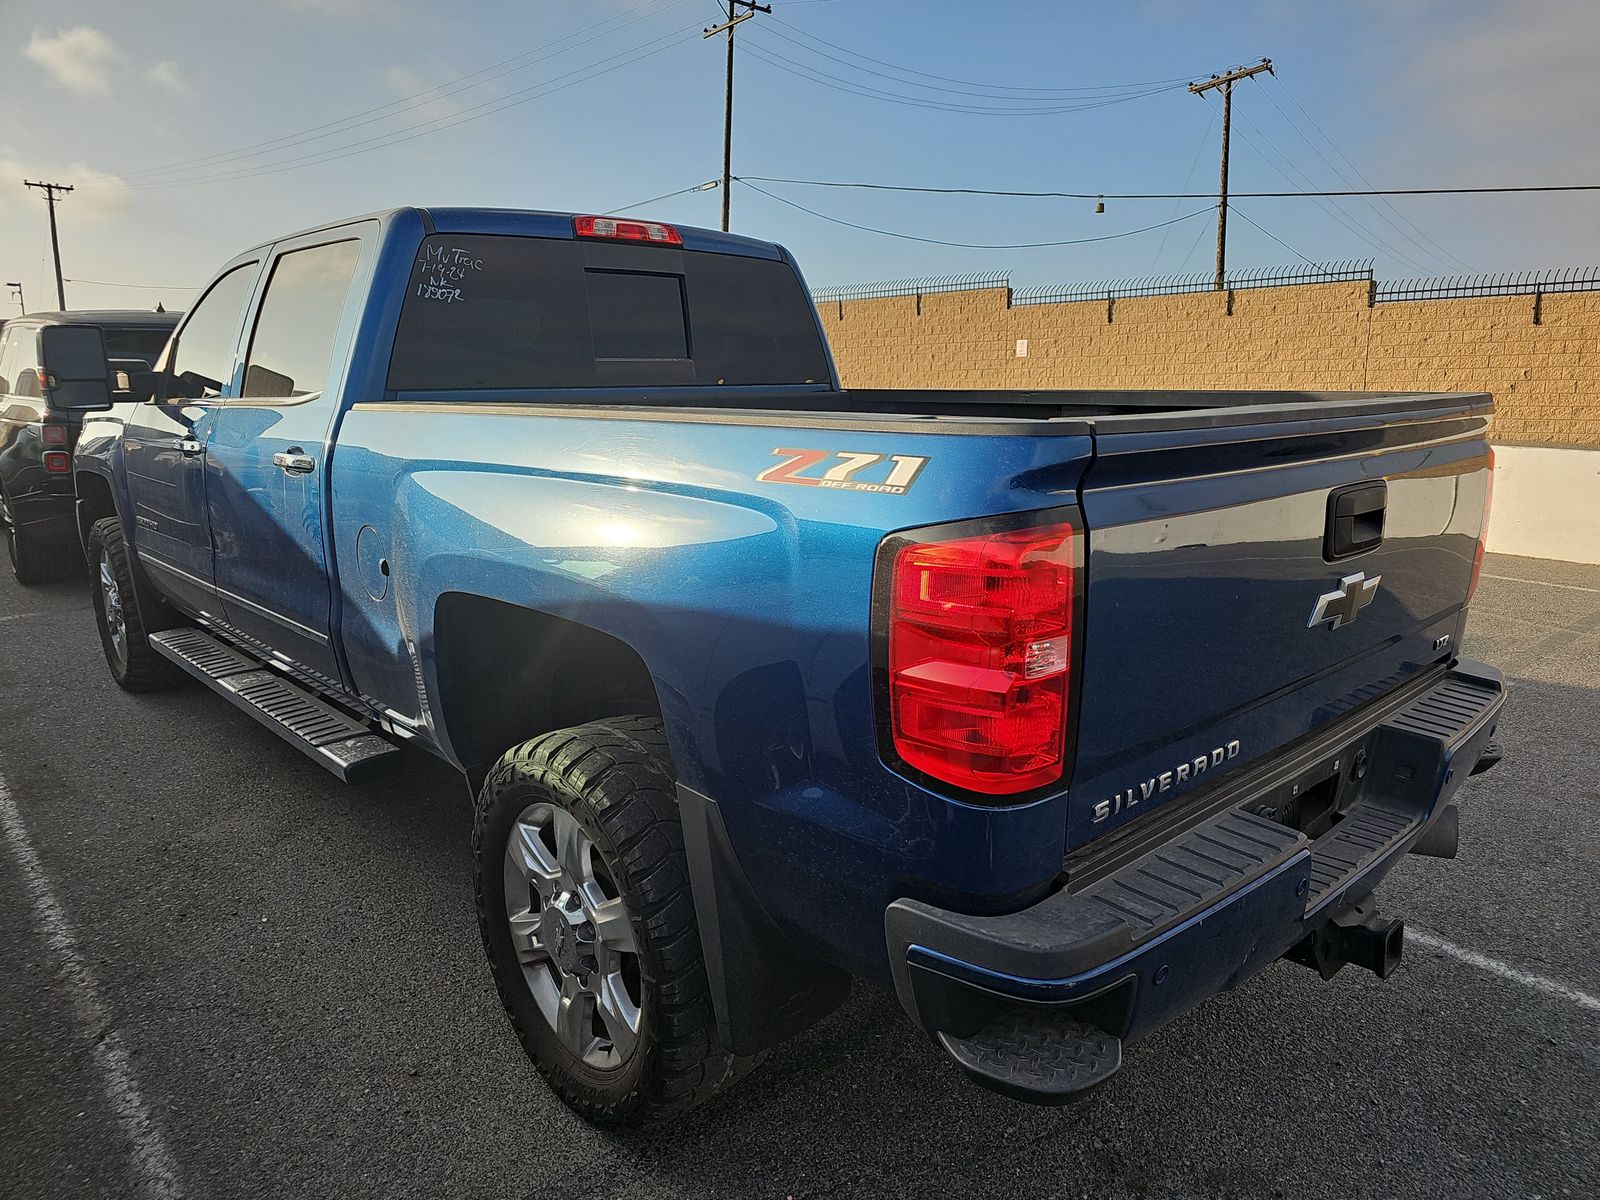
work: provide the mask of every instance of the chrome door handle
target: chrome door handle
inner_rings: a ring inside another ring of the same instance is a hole
[[[187,438],[178,441],[178,448],[183,455],[190,456],[198,454],[202,452],[204,447],[200,441],[191,438]]]
[[[272,457],[273,464],[289,474],[306,474],[313,471],[316,464],[314,458],[297,449],[291,449],[291,451],[274,453]]]

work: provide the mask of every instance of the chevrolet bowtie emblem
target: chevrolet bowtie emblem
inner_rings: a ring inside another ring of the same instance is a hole
[[[1367,578],[1363,572],[1342,578],[1339,588],[1320,596],[1306,627],[1313,628],[1320,624],[1331,622],[1331,629],[1338,629],[1341,625],[1354,622],[1362,609],[1374,600],[1382,575]]]

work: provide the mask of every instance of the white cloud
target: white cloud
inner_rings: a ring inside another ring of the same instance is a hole
[[[83,223],[94,223],[119,214],[128,206],[133,194],[118,175],[93,168],[81,161],[62,163],[19,158],[8,148],[0,147],[0,213],[18,214],[30,211],[29,206],[44,208],[40,192],[24,188],[24,180],[59,182],[72,185],[75,190],[59,200],[61,220]]]
[[[186,97],[193,95],[193,90],[183,77],[179,65],[175,62],[166,60],[158,62],[148,69],[145,76],[147,80],[177,95]]]
[[[51,35],[36,30],[25,49],[26,56],[46,70],[62,86],[87,94],[104,94],[110,91],[110,72],[127,58],[121,48],[101,31],[88,26],[79,26]]]

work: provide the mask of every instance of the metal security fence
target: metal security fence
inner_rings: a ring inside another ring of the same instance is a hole
[[[1159,276],[1105,282],[1039,286],[1017,289],[1012,296],[1013,306],[1021,306],[1095,300],[1100,301],[1135,297],[1198,293],[1216,290],[1212,271],[1185,275]],[[1225,277],[1224,291],[1337,282],[1369,282],[1373,279],[1372,260],[1351,260],[1342,262],[1249,268],[1228,273]]]
[[[1532,297],[1532,323],[1542,324],[1542,299],[1551,294],[1600,291],[1600,267],[1577,267],[1379,281],[1374,278],[1372,259],[1249,268],[1227,273],[1224,286],[1230,316],[1233,310],[1233,294],[1240,290],[1342,282],[1367,282],[1367,303],[1524,295]],[[1215,290],[1212,272],[1060,285],[1038,285],[1011,290],[1008,272],[975,273],[817,288],[812,294],[816,303],[838,303],[841,319],[845,301],[905,296],[920,298],[926,295],[984,289],[1006,289],[1009,306],[1017,307],[1088,301],[1106,302],[1109,321],[1116,299],[1202,293]]]
[[[1549,294],[1600,290],[1600,267],[1568,267],[1558,269],[1534,270],[1385,281],[1374,284],[1372,295],[1373,302]]]
[[[840,285],[814,289],[812,295],[816,302],[850,301],[905,296],[914,296],[980,289],[1009,288],[1010,278],[1007,272],[984,273],[980,272],[918,279],[906,279],[875,283]]]

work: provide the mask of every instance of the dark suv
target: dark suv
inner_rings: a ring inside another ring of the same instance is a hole
[[[58,579],[81,568],[82,556],[75,520],[72,458],[80,422],[79,414],[56,410],[49,400],[49,364],[42,361],[40,330],[57,325],[93,325],[101,328],[114,383],[151,368],[182,314],[136,310],[38,312],[9,320],[0,331],[0,513],[12,570],[23,585]]]

